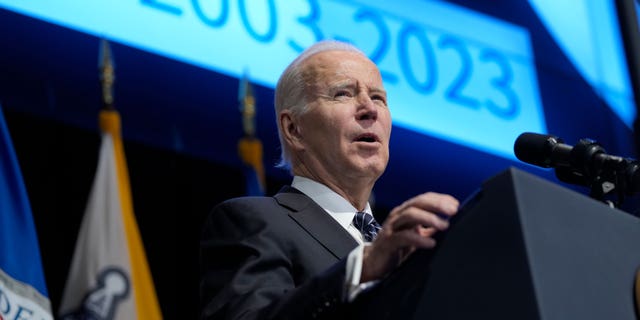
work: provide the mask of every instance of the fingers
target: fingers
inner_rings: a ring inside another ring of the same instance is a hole
[[[416,248],[434,248],[437,242],[432,238],[438,231],[446,230],[449,226],[448,219],[457,213],[459,204],[458,200],[449,195],[430,192],[413,197],[391,211],[378,235],[367,252],[363,261],[363,279],[374,279],[383,275],[409,256]]]
[[[428,211],[414,207],[410,207],[406,209],[394,219],[390,222],[392,230],[397,230],[409,229],[420,226],[427,227],[432,227],[438,230],[446,230],[449,225],[448,221],[437,215]]]
[[[429,236],[425,236],[412,230],[404,230],[395,233],[394,241],[396,242],[394,247],[399,248],[432,248],[436,246],[436,242],[433,238]]]
[[[459,205],[459,201],[450,195],[431,192],[428,192],[412,198],[404,202],[400,207],[396,208],[401,211],[411,207],[419,208],[423,210],[450,217],[454,215],[458,211]]]
[[[432,228],[426,228],[422,226],[417,226],[416,228],[418,233],[422,236],[425,237],[430,237],[434,236],[437,231],[436,229]]]
[[[364,247],[364,252],[361,279],[364,282],[380,278],[389,272],[418,248],[422,248],[429,249],[435,247],[436,241],[430,236],[423,237],[421,233],[411,229],[404,230],[392,233],[391,237],[378,238],[369,246]]]
[[[449,227],[447,220],[458,211],[459,201],[450,195],[428,192],[409,199],[393,210],[385,222],[385,228],[396,230],[400,230],[414,227],[418,225],[428,227],[432,227],[438,230],[444,230]]]

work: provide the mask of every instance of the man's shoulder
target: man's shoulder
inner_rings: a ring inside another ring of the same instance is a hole
[[[214,215],[218,212],[238,212],[235,214],[254,214],[257,212],[272,212],[279,207],[274,197],[247,196],[243,197],[232,198],[224,201],[215,206],[212,212]]]
[[[295,210],[283,204],[279,203],[278,195],[271,197],[258,197],[252,196],[232,198],[224,201],[215,206],[206,219],[204,226],[205,234],[216,234],[217,237],[224,235],[235,237],[241,234],[245,236],[253,234],[260,234],[279,239],[290,239],[291,233],[299,228],[295,220],[291,218],[290,214]]]
[[[306,196],[292,187],[286,186],[279,191],[275,196],[247,196],[232,198],[224,201],[216,205],[211,212],[214,214],[224,214],[221,212],[233,212],[237,215],[247,215],[272,216],[275,214],[288,212],[292,210],[291,205],[300,202],[304,203],[310,200]]]
[[[232,208],[236,208],[248,209],[256,207],[259,208],[263,208],[271,206],[282,206],[287,207],[289,203],[304,202],[308,201],[310,199],[301,192],[294,188],[289,186],[284,186],[278,193],[273,196],[246,196],[233,198],[223,201],[215,207]]]
[[[244,196],[242,197],[237,197],[228,199],[220,203],[218,206],[244,206],[265,205],[270,204],[274,202],[274,197],[266,196]]]

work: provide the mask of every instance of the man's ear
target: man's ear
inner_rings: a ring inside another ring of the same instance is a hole
[[[299,121],[299,117],[294,116],[290,110],[282,110],[279,115],[279,120],[282,131],[283,139],[290,149],[295,150],[303,150],[304,148],[303,139],[300,130]]]

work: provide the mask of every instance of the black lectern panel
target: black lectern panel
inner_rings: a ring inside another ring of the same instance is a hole
[[[362,299],[363,304],[369,304],[362,313],[378,318],[434,319],[636,319],[634,311],[633,288],[635,273],[640,264],[640,220],[582,195],[516,169],[510,169],[485,183],[477,197],[463,208],[435,252],[419,251],[400,269]],[[374,304],[376,313],[370,314]]]

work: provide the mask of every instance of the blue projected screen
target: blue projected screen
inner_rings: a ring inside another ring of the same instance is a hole
[[[584,0],[568,1],[546,0],[529,0],[529,3],[548,32],[579,74],[581,79],[589,83],[598,96],[606,102],[608,106],[625,124],[628,128],[632,128],[636,113],[627,65],[614,1],[592,1]],[[566,13],[571,12],[570,18]]]
[[[391,4],[386,1],[290,0],[233,1],[139,0],[94,0],[90,1],[60,0],[53,2],[45,0],[0,0],[0,7],[58,24],[239,78],[247,69],[253,81],[273,88],[279,75],[295,56],[315,41],[331,38],[352,42],[363,50],[381,69],[390,101],[394,124],[403,127],[507,158],[513,158],[512,148],[514,139],[523,131],[546,132],[545,119],[538,90],[536,72],[528,31],[522,27],[452,4],[437,2],[395,1]]]

